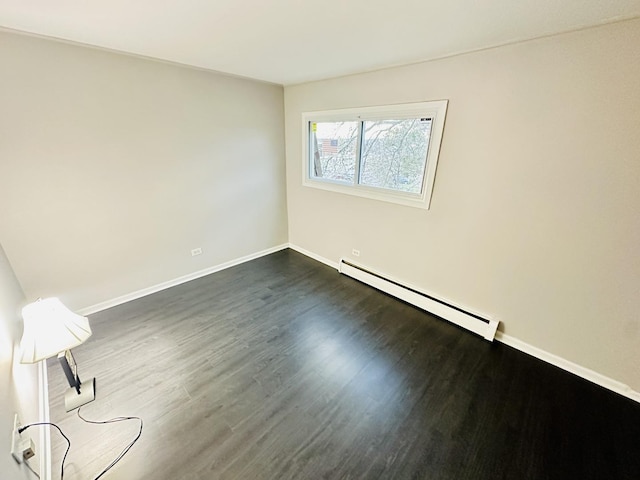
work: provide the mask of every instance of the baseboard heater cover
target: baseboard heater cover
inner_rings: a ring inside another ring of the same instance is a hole
[[[468,312],[452,304],[403,285],[369,269],[355,264],[342,258],[338,264],[338,271],[375,288],[455,324],[481,336],[488,341],[493,341],[500,321],[484,318],[478,315]]]

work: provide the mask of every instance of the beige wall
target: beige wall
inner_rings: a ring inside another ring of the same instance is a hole
[[[80,309],[287,242],[283,131],[283,91],[281,87],[50,41],[0,32],[0,240],[28,299],[56,294],[73,309]],[[201,246],[205,254],[191,258],[190,250]]]
[[[458,304],[501,320],[504,332],[530,344],[625,383],[640,391],[640,254],[640,56],[640,24],[637,20],[415,65],[285,88],[287,187],[290,242],[333,261],[350,256],[353,247],[361,251],[359,262]],[[431,100],[450,99],[431,210],[427,211],[301,187],[301,113],[307,111]]]
[[[10,455],[10,433],[13,427],[14,413],[18,414],[22,424],[40,421],[38,410],[38,386],[37,367],[33,365],[23,365],[19,363],[18,347],[22,332],[22,323],[19,312],[24,303],[24,296],[0,244],[0,453],[0,478],[22,479],[34,478],[23,465],[19,466]],[[26,432],[36,444],[37,456],[31,459],[30,463],[35,470],[39,470],[39,430],[34,427]]]

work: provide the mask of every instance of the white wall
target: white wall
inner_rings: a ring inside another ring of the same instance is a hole
[[[333,261],[350,256],[353,247],[361,251],[359,262],[458,304],[501,320],[504,333],[640,390],[640,256],[637,249],[640,244],[640,56],[640,21],[636,20],[436,61],[285,88],[285,105],[289,242]],[[431,209],[427,211],[302,187],[301,113],[306,111],[432,100],[450,100]]]
[[[18,346],[22,333],[22,322],[20,316],[20,310],[24,304],[24,296],[0,244],[0,478],[5,479],[23,479],[34,478],[24,465],[18,465],[10,454],[10,437],[13,426],[14,414],[18,414],[23,425],[29,423],[40,421],[38,410],[38,384],[37,367],[33,365],[23,365],[19,363]],[[37,456],[31,459],[30,463],[35,470],[39,470],[39,430],[34,426],[27,433],[36,444]]]
[[[25,36],[0,32],[0,240],[28,299],[56,294],[72,309],[80,309],[287,242],[282,87]],[[201,246],[204,255],[191,257],[190,250]]]

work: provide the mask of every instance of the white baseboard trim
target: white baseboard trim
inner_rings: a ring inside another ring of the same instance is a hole
[[[40,428],[39,464],[40,480],[51,480],[52,476],[51,461],[51,441],[50,428]],[[39,422],[44,423],[50,423],[50,418],[48,388],[48,376],[46,360],[39,362],[38,367],[39,399]]]
[[[107,301],[79,310],[78,313],[82,315],[89,315],[160,291],[240,264],[279,251],[289,248],[317,261],[338,270],[338,262],[330,260],[292,243],[287,243],[270,248],[211,267],[150,287]],[[536,347],[516,338],[497,331],[495,336],[495,340],[535,357],[603,387],[640,403],[640,393],[623,383]],[[48,418],[48,397],[44,401],[41,397],[41,418]],[[44,440],[40,437],[43,444],[50,449],[50,437]],[[43,370],[46,384],[46,364]],[[45,389],[41,394],[49,395],[45,385]],[[43,401],[46,402],[46,413],[43,409]],[[50,464],[49,466],[49,477],[44,476],[43,479],[50,478]],[[42,388],[42,373],[40,377]],[[45,472],[41,467],[41,472]]]
[[[338,262],[329,260],[325,258],[307,250],[294,244],[289,243],[288,246],[289,248],[298,252],[319,262],[327,265],[337,270],[338,268]]]
[[[516,338],[497,331],[496,333],[495,340],[565,370],[589,381],[640,403],[640,392],[636,392],[627,385],[604,375],[572,362],[563,358],[531,345]]]
[[[290,244],[283,244],[235,259],[189,274],[143,289],[109,300],[87,307],[77,310],[78,314],[85,316],[149,295],[202,277],[270,254],[288,248]]]
[[[528,344],[514,337],[507,335],[498,330],[495,335],[495,340],[560,368],[614,392],[640,403],[640,392],[635,391],[625,384],[610,378],[587,368]],[[333,268],[337,268],[338,264],[323,257],[296,245],[290,243],[289,248],[327,265]]]

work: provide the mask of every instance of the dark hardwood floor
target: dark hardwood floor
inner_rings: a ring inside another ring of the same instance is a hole
[[[90,316],[94,336],[74,351],[82,377],[97,377],[97,400],[81,410],[90,419],[104,419],[120,415],[139,415],[145,420],[142,438],[105,479],[593,479],[640,479],[640,405],[499,343],[493,344],[355,281],[288,249]],[[74,413],[64,413],[62,394],[66,380],[55,360],[49,364],[51,416],[72,440],[65,479],[93,479],[138,431],[136,422],[101,426],[84,424]],[[64,443],[53,431],[55,479]]]

